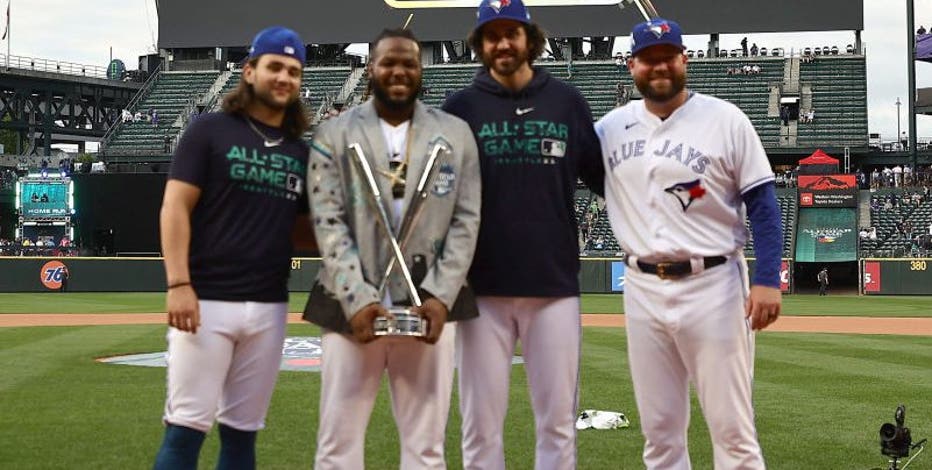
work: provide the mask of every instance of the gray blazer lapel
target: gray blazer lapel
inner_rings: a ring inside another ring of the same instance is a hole
[[[436,136],[439,130],[436,125],[436,120],[430,115],[427,107],[417,100],[414,116],[412,120],[412,143],[410,147],[411,155],[409,167],[407,171],[404,204],[403,211],[407,211],[409,203],[414,195],[417,185],[426,165],[430,150],[430,143]]]
[[[360,143],[366,153],[366,157],[375,175],[375,179],[382,194],[382,203],[389,215],[393,213],[391,201],[392,197],[392,190],[390,182],[387,178],[378,173],[378,170],[386,170],[390,167],[387,146],[373,102],[370,100],[361,106],[360,113],[360,119],[357,125],[358,133],[353,133],[354,136],[362,135],[364,141]],[[389,217],[392,224],[394,218]]]

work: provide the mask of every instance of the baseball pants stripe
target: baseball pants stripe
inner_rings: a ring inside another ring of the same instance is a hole
[[[315,469],[364,469],[364,453],[365,433],[378,391],[383,371],[387,370],[393,411],[401,441],[401,469],[445,469],[444,442],[453,383],[455,323],[447,323],[444,328],[440,340],[432,345],[410,338],[381,338],[367,344],[361,344],[342,334],[328,331],[322,335],[322,379],[317,449]]]
[[[629,359],[642,431],[645,437],[644,460],[648,469],[690,469],[686,436],[690,415],[689,392],[690,381],[694,385],[711,435],[716,469],[761,469],[765,467],[755,428],[751,394],[752,386],[754,337],[745,317],[744,302],[746,295],[735,295],[746,290],[739,260],[678,280],[668,281],[631,269],[626,274],[625,305]]]
[[[465,469],[500,470],[505,468],[503,429],[508,405],[510,376],[516,341],[521,341],[536,427],[535,469],[573,469],[576,464],[576,439],[575,418],[577,405],[580,335],[579,298],[478,297],[480,317],[459,323],[457,342],[457,358],[463,439],[462,448]]]
[[[215,418],[227,426],[244,431],[256,431],[262,429],[280,367],[287,311],[287,303],[228,302],[224,301],[200,300],[199,304],[201,323],[196,335],[171,328],[167,332],[168,348],[167,398],[163,420],[166,422],[207,432],[212,426]]]

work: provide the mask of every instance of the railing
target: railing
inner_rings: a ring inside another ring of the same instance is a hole
[[[102,67],[55,60],[38,58],[0,54],[0,65],[11,68],[64,74],[90,77],[95,78],[107,79],[107,67]]]
[[[148,95],[155,83],[159,74],[161,68],[161,64],[159,64],[148,77],[146,81],[130,102],[125,108],[131,112],[134,110],[138,103],[143,97]],[[118,129],[122,128],[123,124],[122,116],[119,116],[116,121],[108,128],[101,141],[100,148],[105,151],[113,136]]]

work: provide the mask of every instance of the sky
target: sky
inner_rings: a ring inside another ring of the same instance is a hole
[[[123,60],[129,69],[137,68],[138,56],[156,51],[158,22],[154,0],[12,0],[9,45],[11,55],[57,60],[104,67],[108,64],[112,48],[113,57]],[[892,140],[897,133],[897,98],[905,104],[907,95],[906,0],[864,0],[864,30],[861,37],[867,51],[868,115],[870,133],[880,133],[885,140]],[[787,52],[809,46],[837,45],[841,50],[854,40],[854,32],[826,32],[828,33],[747,34],[748,42],[767,47],[784,47]],[[932,0],[915,0],[916,26],[932,27]],[[916,63],[917,87],[932,87],[932,63]],[[932,140],[932,116],[917,116],[918,140]],[[684,39],[689,49],[705,49],[708,36],[688,36]],[[720,45],[726,49],[740,48],[739,42],[744,35],[722,35]],[[907,106],[903,104],[900,109],[901,131],[908,131]],[[8,40],[0,41],[0,53],[6,54]],[[619,40],[615,44],[626,45],[628,40]],[[1,9],[10,0],[0,0]],[[93,15],[87,12],[92,4],[94,8]]]

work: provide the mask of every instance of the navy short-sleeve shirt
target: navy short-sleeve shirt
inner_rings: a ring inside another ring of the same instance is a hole
[[[288,300],[287,281],[291,267],[290,261],[293,250],[291,235],[298,213],[308,213],[308,204],[305,192],[309,148],[302,140],[292,139],[276,142],[282,135],[281,130],[252,121],[258,132],[249,125],[245,116],[226,113],[211,113],[199,117],[191,123],[181,138],[172,161],[169,178],[193,184],[202,190],[191,217],[191,239],[189,255],[189,266],[192,284],[200,299],[239,301],[280,302]]]

